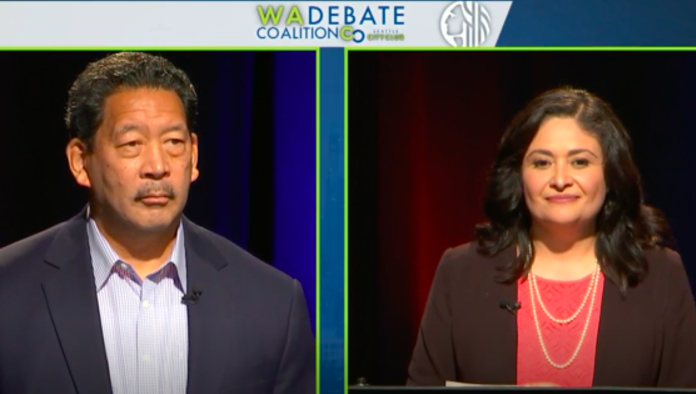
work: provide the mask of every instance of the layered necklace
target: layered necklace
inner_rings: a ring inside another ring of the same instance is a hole
[[[578,355],[586,336],[594,306],[601,270],[597,260],[595,260],[595,268],[592,274],[591,280],[586,294],[582,302],[577,311],[567,318],[563,319],[555,317],[551,314],[543,303],[534,272],[533,267],[530,269],[529,282],[530,295],[533,317],[538,337],[542,351],[548,363],[555,368],[560,369],[564,369],[571,365]],[[570,358],[567,362],[560,364],[553,361],[550,356],[544,342],[541,331],[537,314],[536,301],[540,305],[542,310],[547,317],[553,322],[560,325],[565,325],[575,320],[580,314],[587,302],[588,298],[590,299],[589,309],[587,313],[587,317],[583,329],[578,345]],[[529,255],[532,256],[532,247],[530,242],[529,249]]]

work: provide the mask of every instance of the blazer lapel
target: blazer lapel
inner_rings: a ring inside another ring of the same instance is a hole
[[[55,274],[42,285],[49,312],[74,384],[78,393],[111,393],[111,385],[104,343],[94,280],[83,212],[65,224],[64,228],[60,230],[45,256],[45,262],[56,269]]]
[[[471,280],[461,288],[463,301],[458,307],[462,311],[457,315],[465,317],[456,322],[455,331],[456,343],[464,344],[454,349],[457,354],[458,378],[467,383],[492,384],[516,384],[517,336],[516,312],[501,307],[501,303],[514,304],[517,300],[517,284],[504,284],[497,280],[498,273],[496,268],[515,256],[506,250],[492,258],[476,255],[479,260],[471,263],[472,270],[465,273]]]
[[[626,332],[626,323],[629,319],[626,313],[628,307],[625,299],[618,287],[606,277],[604,287],[600,316],[600,320],[597,339],[595,362],[593,381],[593,386],[604,387],[615,385],[626,378],[622,375],[626,365],[629,365],[636,360],[631,360],[632,356],[621,350],[635,347],[635,337]]]
[[[512,284],[503,284],[496,281],[491,290],[490,301],[497,304],[490,307],[491,314],[490,318],[494,329],[489,330],[490,336],[490,352],[498,360],[497,371],[498,384],[515,385],[517,378],[517,320],[516,311],[509,311],[500,304],[505,303],[513,304],[517,302],[518,295],[516,282]],[[501,266],[510,259],[514,259],[514,247],[500,253],[492,267]],[[497,274],[497,270],[493,275]]]
[[[224,301],[229,299],[230,288],[220,278],[219,270],[223,269],[227,264],[215,245],[192,223],[184,218],[184,224],[187,264],[187,284],[190,289],[196,287],[202,292],[198,302],[188,307],[189,335],[188,382],[187,393],[192,394],[220,392],[225,371],[228,365],[228,358],[234,345],[236,324],[240,324],[235,319],[235,305]]]

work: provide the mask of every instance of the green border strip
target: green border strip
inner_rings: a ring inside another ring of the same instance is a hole
[[[557,46],[553,47],[537,46],[457,47],[399,46],[344,46],[345,55],[351,51],[379,51],[388,52],[421,51],[435,52],[444,51],[463,52],[508,51],[543,51],[547,52],[556,51],[671,51],[696,51],[696,46],[602,46],[598,47],[588,46]],[[52,47],[42,46],[30,47],[0,47],[0,51],[193,51],[200,52],[223,51],[271,51],[275,52],[304,51],[319,52],[321,47],[293,47],[289,46],[283,47],[252,47],[202,46],[189,47],[185,46],[113,46],[109,47],[91,46],[62,47],[58,46]]]
[[[348,236],[348,212],[349,208],[348,191],[348,147],[349,141],[348,137],[349,127],[348,89],[349,85],[348,80],[349,52],[356,49],[349,47],[345,47],[344,50],[344,165],[344,243],[343,247],[344,251],[344,394],[348,394],[349,388],[349,359],[348,355],[349,327],[348,321],[349,313],[349,292],[348,285],[349,281],[348,274],[348,247],[349,243]],[[362,48],[368,50],[368,48]]]
[[[227,47],[223,46],[219,47],[208,47],[202,46],[192,47],[170,46],[116,46],[108,47],[92,46],[60,47],[62,46],[50,47],[39,46],[33,47],[0,47],[0,51],[30,51],[34,52],[47,51],[53,51],[57,52],[62,51],[78,52],[85,51],[158,51],[201,52],[230,52],[251,51],[294,52],[320,52],[320,47]]]
[[[377,51],[388,52],[405,52],[409,51],[418,52],[522,52],[538,51],[543,52],[567,52],[571,51],[578,52],[609,52],[613,51],[638,52],[676,52],[685,51],[696,52],[696,46],[624,46],[610,47],[606,46],[598,47],[581,46],[558,47],[533,46],[527,47],[466,47],[462,48],[454,47],[368,47],[346,46],[344,50],[344,393],[348,394],[349,384],[348,380],[349,372],[348,339],[349,335],[348,314],[348,285],[349,281],[348,274],[348,212],[349,208],[348,191],[348,135],[349,131],[348,122],[349,113],[348,104],[348,80],[349,52],[373,52]]]
[[[348,214],[349,207],[348,192],[348,113],[348,51],[346,47],[344,50],[344,136],[343,141],[344,149],[343,153],[344,157],[344,188],[343,192],[344,194],[344,235],[343,245],[344,253],[344,379],[345,393],[347,394],[349,385],[348,378],[348,342],[349,338],[348,331],[349,298],[348,289]]]
[[[316,196],[315,200],[316,208],[315,218],[316,222],[315,228],[316,250],[316,283],[315,308],[316,312],[315,321],[316,332],[315,337],[315,352],[316,394],[320,394],[321,370],[321,269],[321,170],[321,71],[321,60],[320,49],[316,47],[316,88],[316,136],[315,140],[316,146],[315,150],[316,156],[315,174],[316,180]]]
[[[377,46],[369,47],[356,47],[345,47],[346,55],[350,51],[375,51],[392,52],[415,51],[440,52],[444,51],[457,52],[482,52],[497,51],[501,52],[530,51],[541,51],[545,52],[566,51],[629,51],[633,52],[638,51],[663,51],[667,52],[684,51],[696,51],[696,46],[614,46],[616,47],[608,46],[595,47],[587,46],[563,46],[549,47],[539,46],[477,47],[414,47],[406,46],[400,47],[396,46],[388,47],[381,47]]]

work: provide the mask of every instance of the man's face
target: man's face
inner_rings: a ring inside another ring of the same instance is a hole
[[[103,212],[138,231],[153,232],[162,231],[178,220],[186,204],[190,183],[198,178],[197,160],[198,156],[197,136],[188,130],[184,108],[181,100],[175,92],[167,90],[141,88],[121,90],[108,97],[104,106],[103,120],[94,137],[91,151],[87,153],[80,141],[75,138],[68,146],[68,155],[73,173],[78,183],[91,189],[92,200],[98,211]]]

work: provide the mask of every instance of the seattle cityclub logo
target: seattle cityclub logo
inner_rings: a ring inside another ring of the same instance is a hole
[[[440,26],[441,33],[446,42],[451,46],[458,47],[476,47],[482,45],[486,40],[490,34],[492,29],[491,17],[489,11],[482,5],[474,1],[458,1],[451,4],[446,8],[441,17]]]

